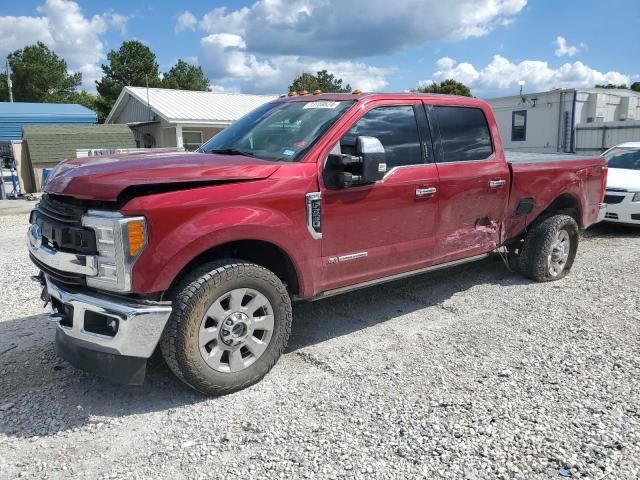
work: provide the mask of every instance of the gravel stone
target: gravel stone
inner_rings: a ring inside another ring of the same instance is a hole
[[[227,396],[210,399],[190,390],[172,376],[157,355],[151,358],[146,385],[136,387],[117,386],[75,369],[56,357],[53,346],[54,330],[39,299],[40,288],[28,278],[36,272],[25,251],[26,215],[0,218],[0,478],[108,479],[212,479],[235,478],[282,479],[535,479],[566,478],[637,480],[640,476],[640,304],[636,267],[640,252],[640,230],[598,225],[583,236],[571,275],[559,282],[539,284],[507,271],[499,260],[492,259],[312,303],[295,305],[291,346],[269,375],[254,387]]]

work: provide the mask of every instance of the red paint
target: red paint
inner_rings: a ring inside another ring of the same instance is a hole
[[[300,163],[275,163],[247,157],[200,154],[129,155],[68,161],[58,167],[47,187],[47,192],[79,198],[114,202],[126,187],[176,183],[225,182],[133,198],[120,209],[124,215],[142,214],[148,219],[149,243],[133,269],[134,293],[164,292],[190,260],[210,249],[231,241],[255,239],[272,243],[280,248],[291,258],[300,281],[300,295],[307,298],[328,290],[388,275],[491,251],[505,241],[517,236],[549,205],[562,194],[571,195],[579,204],[579,223],[583,229],[595,221],[604,192],[606,165],[602,158],[596,158],[509,165],[505,159],[497,124],[488,104],[477,99],[413,94],[376,94],[371,95],[331,94],[282,98],[278,102],[356,99],[354,106],[324,134]],[[325,189],[322,179],[323,162],[331,148],[362,114],[377,105],[414,105],[422,103],[480,107],[485,113],[490,126],[495,152],[490,159],[476,162],[420,165],[398,169],[376,184],[339,190]],[[314,240],[306,228],[305,193],[322,191],[323,239]],[[515,210],[519,200],[526,197],[535,199],[535,208],[531,215],[516,217]],[[435,187],[438,192],[426,198],[416,198],[416,188]],[[337,257],[367,251],[367,256],[354,260],[334,263]],[[505,179],[503,188],[490,189],[489,180]]]

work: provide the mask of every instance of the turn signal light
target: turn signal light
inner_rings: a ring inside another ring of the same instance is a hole
[[[144,224],[142,220],[136,220],[128,222],[127,227],[128,235],[129,255],[133,257],[139,253],[144,246],[145,242],[145,237]]]

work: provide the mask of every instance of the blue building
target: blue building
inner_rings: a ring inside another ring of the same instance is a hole
[[[18,102],[0,102],[0,197],[4,197],[7,192],[16,190],[16,177],[7,176],[12,168],[18,164],[18,176],[22,185],[26,182],[30,185],[34,185],[32,167],[22,160],[22,144],[23,126],[36,125],[92,125],[97,123],[97,116],[95,112],[79,104],[27,103]],[[15,186],[7,189],[6,181]],[[29,187],[26,191],[33,191],[33,187]]]
[[[9,142],[13,140],[20,140],[22,137],[22,126],[32,124],[93,124],[97,123],[97,117],[96,113],[81,105],[77,104],[62,104],[44,103],[0,102],[0,142]]]

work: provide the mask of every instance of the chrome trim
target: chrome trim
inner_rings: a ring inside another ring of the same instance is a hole
[[[320,227],[320,232],[316,231],[313,225],[313,202],[317,201],[321,203],[321,192],[311,192],[306,194],[305,198],[306,208],[306,214],[307,226],[308,230],[312,237],[317,240],[322,238],[321,224]],[[321,216],[321,208],[320,206],[320,218]]]
[[[417,188],[415,191],[415,195],[418,196],[426,196],[435,194],[437,192],[437,188],[433,187],[428,187],[430,188]]]
[[[90,295],[83,293],[72,293],[54,284],[49,278],[45,275],[49,295],[64,304],[73,306],[73,321],[71,327],[64,326],[59,323],[63,316],[55,311],[48,318],[57,323],[56,328],[66,336],[95,345],[97,350],[109,349],[120,355],[149,358],[153,352],[158,342],[171,313],[172,309],[170,305],[149,305],[137,303],[126,299],[115,301],[107,297],[94,294]],[[95,312],[118,320],[118,329],[116,334],[112,337],[91,332],[84,330],[84,318],[87,311]]]
[[[400,273],[363,282],[356,284],[338,288],[319,293],[309,300],[313,301],[356,290],[405,278],[420,274],[477,261],[488,257],[491,253],[488,253],[436,265]]]
[[[426,166],[435,165],[435,163],[431,162],[427,162],[429,163],[424,163],[408,165],[404,165],[392,167],[390,170],[388,170],[380,181],[384,182],[386,178],[394,174],[397,170],[409,168],[422,167]]]
[[[607,204],[602,202],[599,206],[599,210],[597,218],[595,222],[596,223],[603,221],[605,218],[607,210]]]
[[[361,252],[340,256],[337,259],[338,262],[344,262],[357,259],[367,257],[369,252],[365,251]]]
[[[55,250],[41,243],[41,238],[40,240],[33,238],[33,225],[29,228],[27,246],[31,255],[44,264],[56,270],[90,276],[97,274],[97,257],[92,255],[74,254]]]

